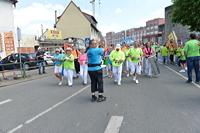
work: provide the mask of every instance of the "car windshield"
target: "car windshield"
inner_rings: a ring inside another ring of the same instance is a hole
[[[31,53],[30,55],[32,58],[36,58],[36,54]]]
[[[48,53],[49,56],[54,56],[55,53]]]

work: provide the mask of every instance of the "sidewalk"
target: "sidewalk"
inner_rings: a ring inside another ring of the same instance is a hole
[[[34,69],[26,71],[27,78],[23,79],[25,78],[21,78],[15,79],[14,78],[12,70],[11,72],[5,72],[6,77],[10,80],[3,80],[3,77],[1,73],[0,76],[1,80],[2,78],[2,82],[0,82],[0,87],[2,87],[15,84],[25,82],[31,80],[33,80],[37,78],[41,78],[53,75],[54,70],[54,66],[48,66],[50,67],[45,67],[45,70],[47,74],[45,74],[39,75],[38,73],[38,69]],[[21,71],[16,71],[16,73],[19,77],[21,75]]]

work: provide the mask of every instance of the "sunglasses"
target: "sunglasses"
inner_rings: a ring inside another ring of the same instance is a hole
[[[57,51],[55,52],[59,52],[61,51]]]

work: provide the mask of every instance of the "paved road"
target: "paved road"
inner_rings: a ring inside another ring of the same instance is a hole
[[[68,87],[65,79],[63,86],[57,86],[58,81],[54,76],[50,76],[22,83],[0,88],[0,132],[5,133],[9,131],[19,133],[104,133],[106,129],[115,127],[119,122],[119,132],[122,133],[200,133],[200,86],[198,85],[184,83],[186,80],[175,72],[179,70],[179,68],[170,65],[167,67],[160,65],[160,68],[162,73],[159,78],[150,78],[144,75],[140,77],[139,84],[132,83],[132,77],[123,77],[121,86],[114,84],[113,79],[108,78],[104,78],[105,88],[105,95],[108,101],[100,103],[96,102],[92,103],[90,101],[90,86],[83,86],[80,79],[75,79],[73,87]],[[114,124],[110,124],[112,116],[123,118],[120,124],[119,120],[114,121]],[[182,76],[186,76],[186,74],[181,74]]]

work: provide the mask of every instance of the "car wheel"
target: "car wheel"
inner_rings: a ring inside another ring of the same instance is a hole
[[[24,66],[26,70],[29,70],[29,64],[25,64]]]

